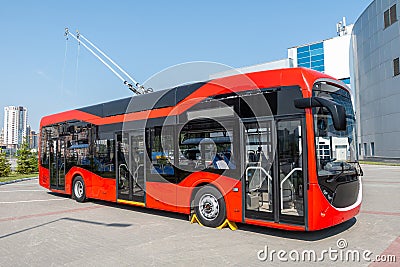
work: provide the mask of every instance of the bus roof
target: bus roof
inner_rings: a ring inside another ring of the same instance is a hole
[[[102,125],[127,121],[169,116],[173,115],[177,115],[186,110],[195,104],[209,97],[217,95],[267,88],[290,86],[300,86],[304,97],[310,97],[313,83],[319,79],[334,79],[328,75],[305,68],[289,68],[287,69],[280,69],[241,74],[216,79],[205,82],[199,82],[159,91],[147,94],[134,96],[68,111],[55,114],[43,117],[40,124],[41,127],[66,121],[78,120],[92,123],[96,125]]]

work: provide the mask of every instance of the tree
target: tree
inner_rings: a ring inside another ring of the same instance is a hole
[[[28,174],[32,173],[37,172],[38,169],[37,154],[30,151],[28,144],[24,142],[21,146],[19,150],[17,152],[17,166],[16,171],[21,174]]]
[[[6,153],[0,152],[0,177],[8,177],[11,172],[11,168],[9,163],[6,157]]]

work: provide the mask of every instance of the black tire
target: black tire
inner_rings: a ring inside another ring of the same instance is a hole
[[[205,226],[212,227],[217,227],[221,225],[224,221],[226,217],[226,207],[224,199],[222,195],[219,190],[212,186],[207,185],[200,188],[197,192],[194,198],[194,207],[195,213],[197,217],[201,224]]]
[[[72,189],[72,197],[78,202],[85,202],[86,198],[86,194],[85,185],[83,178],[81,176],[77,176],[74,180],[73,182]]]

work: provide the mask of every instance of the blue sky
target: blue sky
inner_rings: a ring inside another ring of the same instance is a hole
[[[0,104],[1,128],[3,120],[3,107],[9,105],[22,105],[28,108],[29,122],[34,130],[38,130],[40,118],[49,114],[129,96],[131,92],[125,88],[117,77],[81,46],[79,53],[77,44],[71,38],[67,43],[63,35],[65,26],[73,32],[77,29],[98,46],[133,76],[137,80],[141,82],[163,69],[176,64],[193,61],[212,61],[235,67],[240,67],[285,58],[289,47],[329,38],[336,36],[336,24],[344,15],[349,23],[353,23],[372,0],[300,1],[266,1],[128,1],[118,0],[110,1],[88,0],[84,1],[68,0],[49,1],[43,0],[33,1],[3,0],[0,12],[0,87],[1,93]]]

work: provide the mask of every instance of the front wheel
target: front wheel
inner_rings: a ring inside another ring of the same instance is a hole
[[[214,187],[210,186],[204,186],[198,190],[196,194],[194,199],[195,211],[197,217],[201,224],[210,227],[217,227],[221,225],[224,221],[226,217],[226,208],[224,199],[222,195],[219,190]]]
[[[73,184],[72,195],[74,199],[78,202],[83,202],[87,199],[86,198],[85,186],[83,178],[81,176],[77,176],[74,180]]]

